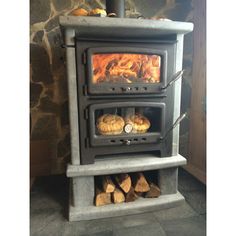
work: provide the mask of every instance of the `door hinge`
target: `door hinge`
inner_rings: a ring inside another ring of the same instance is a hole
[[[88,93],[88,87],[89,86],[85,85],[83,87],[83,92],[86,97]]]
[[[87,120],[89,117],[89,113],[87,107],[84,111],[84,118]]]
[[[87,64],[87,56],[85,52],[82,54],[82,62],[83,64]]]
[[[89,147],[89,138],[87,136],[85,139],[85,147]]]

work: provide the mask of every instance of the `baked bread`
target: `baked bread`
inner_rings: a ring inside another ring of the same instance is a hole
[[[86,16],[90,13],[88,11],[82,8],[78,8],[76,9],[71,12],[73,14],[71,15],[78,16]]]
[[[127,116],[125,119],[126,124],[131,124],[133,128],[132,131],[132,133],[146,133],[147,131],[150,127],[150,121],[144,116],[140,114],[134,114],[136,115]]]
[[[96,125],[98,130],[100,134],[105,135],[113,135],[122,133],[125,123],[123,118],[117,115],[107,114],[105,114],[98,118],[97,123]]]
[[[101,14],[101,16],[107,16],[107,14],[105,10],[104,9],[96,8],[92,10],[89,12],[89,14],[90,16],[95,15]]]

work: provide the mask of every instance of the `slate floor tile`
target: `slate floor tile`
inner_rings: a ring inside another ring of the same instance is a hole
[[[62,236],[64,231],[64,226],[66,222],[65,218],[63,216],[62,212],[58,211],[50,212],[48,211],[46,212],[35,214],[31,217],[30,228],[30,235],[33,236],[44,236],[48,235],[53,236]]]
[[[62,209],[63,207],[63,206],[60,201],[57,201],[52,195],[44,193],[38,193],[36,194],[31,194],[31,200],[30,198],[31,203],[30,206],[30,211],[32,212],[40,210],[55,209]]]
[[[184,218],[195,216],[197,215],[197,214],[190,205],[186,202],[185,202],[179,206],[175,207],[176,208],[164,209],[153,213],[158,221],[168,220]]]
[[[83,223],[84,222],[66,222],[64,226],[63,232],[63,236],[80,236],[88,232],[90,233],[85,227]]]
[[[115,236],[166,236],[166,234],[163,229],[159,223],[153,223],[151,224],[141,225],[132,227],[116,229],[114,229],[113,234]]]
[[[187,203],[199,214],[205,214],[206,212],[206,193],[202,191],[194,191],[190,192],[186,192],[183,194],[185,198]]]
[[[80,236],[113,236],[113,234],[114,236],[113,231],[102,231],[104,232],[100,232],[93,234],[84,234]]]
[[[67,181],[65,176],[49,176],[45,177],[37,178],[31,190],[30,195],[30,211],[32,212],[44,209],[45,210],[50,209],[48,208],[56,209],[60,209],[64,208],[65,205],[67,205],[68,199],[68,181]]]
[[[104,219],[98,219],[94,220],[84,221],[84,227],[89,230],[90,233],[95,233],[103,231],[112,231],[112,218],[106,218]]]
[[[112,232],[112,218],[108,218],[110,219],[101,219],[85,221],[73,222],[67,222],[65,225],[64,232],[63,236],[67,236],[80,235],[91,235],[102,232]]]
[[[113,229],[124,227],[124,228],[128,227],[132,227],[136,226],[149,224],[154,223],[158,222],[157,221],[153,213],[141,213],[143,214],[130,215],[126,216],[116,217],[112,219]]]
[[[181,193],[183,192],[199,190],[197,191],[205,191],[205,185],[203,184],[194,177],[184,170],[185,169],[179,168],[178,183],[178,188]]]
[[[166,233],[167,236],[205,236],[206,234],[206,225],[204,217],[200,216],[194,216],[196,217],[192,217],[183,219],[172,220],[160,222],[161,225]]]

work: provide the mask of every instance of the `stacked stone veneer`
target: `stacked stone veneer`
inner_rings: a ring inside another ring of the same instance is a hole
[[[49,140],[54,143],[53,148],[54,157],[47,161],[51,163],[51,168],[50,173],[56,174],[65,172],[65,166],[70,158],[70,141],[69,128],[68,105],[68,99],[65,58],[65,49],[61,48],[62,40],[58,20],[60,15],[68,15],[74,9],[78,7],[82,7],[88,10],[98,7],[105,8],[105,1],[99,0],[31,0],[30,5],[30,101],[31,125],[31,141],[38,140]],[[147,18],[163,16],[178,21],[192,21],[192,2],[184,0],[126,0],[126,17],[135,17],[142,15]],[[186,70],[185,80],[182,83],[182,97],[181,112],[188,111],[190,106],[191,88],[192,54],[192,33],[185,35],[183,66]],[[187,157],[189,120],[184,120],[180,127],[180,153]]]

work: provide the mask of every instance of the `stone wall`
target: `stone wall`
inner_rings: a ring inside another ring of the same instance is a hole
[[[70,145],[67,86],[65,60],[65,50],[61,48],[62,40],[59,28],[58,20],[60,15],[68,15],[74,9],[78,7],[82,7],[88,10],[98,7],[105,8],[105,0],[31,0],[30,3],[30,102],[31,124],[31,141],[48,140],[54,142],[53,149],[54,156],[48,162],[52,163],[50,174],[64,173],[65,169],[65,164],[70,160]],[[182,21],[192,21],[192,0],[126,0],[126,16],[130,17],[134,17],[140,14],[147,18],[163,16],[173,20]],[[183,68],[187,69],[187,74],[183,83],[182,102],[181,109],[183,112],[188,110],[190,106],[191,88],[192,50],[192,33],[187,35],[185,39]],[[180,151],[183,155],[187,156],[188,133],[189,123],[186,119],[181,125],[180,134]]]

